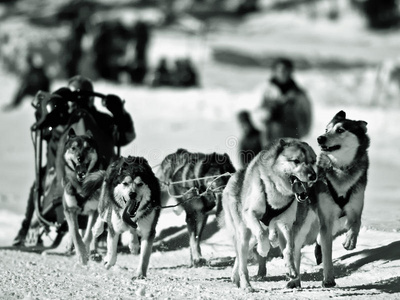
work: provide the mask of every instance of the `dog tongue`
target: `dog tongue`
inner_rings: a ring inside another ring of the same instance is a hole
[[[306,192],[306,191],[303,184],[300,180],[296,178],[293,182],[292,185],[292,189],[293,193],[298,194],[300,194]]]

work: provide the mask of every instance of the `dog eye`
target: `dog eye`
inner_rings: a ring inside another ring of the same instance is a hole
[[[294,163],[297,164],[301,163],[300,162],[300,160],[299,159],[295,159],[291,161]]]
[[[139,183],[137,183],[138,188],[139,187],[142,187],[143,185],[143,183],[141,182]]]
[[[338,133],[339,133],[339,134],[344,132],[345,130],[343,128],[339,128],[335,131]]]
[[[126,182],[121,183],[124,184],[122,185],[126,187],[130,185]]]

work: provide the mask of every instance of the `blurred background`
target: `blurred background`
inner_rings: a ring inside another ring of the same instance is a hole
[[[324,132],[326,125],[339,110],[345,110],[349,118],[367,121],[371,142],[371,171],[363,220],[365,226],[392,231],[400,230],[400,188],[398,184],[400,177],[400,132],[397,127],[400,114],[400,32],[399,3],[395,0],[122,0],[73,1],[69,0],[0,0],[0,73],[1,91],[0,134],[2,138],[0,145],[0,229],[0,244],[9,244],[22,218],[30,185],[34,179],[34,158],[30,127],[34,121],[34,110],[30,104],[34,94],[26,92],[16,101],[23,81],[32,82],[41,77],[34,89],[40,84],[52,91],[67,84],[68,77],[78,74],[90,77],[94,82],[95,90],[107,94],[116,94],[125,100],[125,107],[134,120],[137,137],[132,143],[122,149],[122,155],[144,155],[154,167],[168,154],[181,147],[192,151],[228,153],[235,165],[239,168],[238,147],[241,133],[236,114],[243,110],[253,111],[260,105],[264,86],[271,74],[271,66],[275,59],[282,56],[292,59],[295,69],[294,78],[306,92],[312,104],[312,128],[304,138],[318,153],[316,137]]]

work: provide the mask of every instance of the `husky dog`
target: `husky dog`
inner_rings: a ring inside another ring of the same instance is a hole
[[[139,236],[141,237],[140,246],[140,260],[136,274],[137,278],[141,278],[146,277],[158,220],[160,213],[160,188],[159,183],[147,161],[142,157],[121,157],[110,165],[106,171],[101,171],[93,173],[85,180],[84,189],[84,194],[97,196],[95,192],[100,191],[98,208],[99,216],[93,229],[93,234],[97,237],[104,231],[104,223],[107,223],[108,228],[107,247],[107,254],[104,260],[106,268],[108,269],[115,265],[117,257],[117,247],[120,234],[129,230],[131,234],[131,239],[129,245],[131,252],[137,253],[139,249]]]
[[[308,217],[309,210],[304,210],[305,213],[298,214],[298,206],[308,200],[308,190],[317,178],[314,168],[316,161],[316,155],[308,144],[297,139],[284,138],[276,141],[268,148],[260,152],[251,162],[246,169],[241,170],[231,177],[223,193],[223,210],[225,217],[225,225],[232,232],[236,254],[236,258],[232,273],[232,281],[239,287],[248,291],[253,291],[249,281],[247,262],[250,240],[253,236],[257,245],[257,253],[265,258],[270,250],[270,243],[281,248],[291,281],[288,283],[288,287],[295,287],[300,286],[299,266],[300,262],[300,250],[306,239],[307,232],[301,228],[296,228],[296,219]],[[303,219],[300,224],[305,225]]]
[[[64,213],[68,226],[68,230],[80,262],[85,265],[88,259],[87,251],[89,249],[92,238],[91,229],[97,216],[97,209],[98,201],[93,199],[88,201],[83,197],[82,188],[83,183],[88,174],[99,168],[99,163],[97,147],[90,131],[87,131],[85,135],[76,135],[72,127],[64,138],[64,143],[61,142],[57,154],[56,168],[57,172],[57,177],[61,182],[60,186],[64,187],[62,200],[64,209]],[[88,219],[87,228],[83,240],[79,232],[78,219],[78,214],[84,214],[88,215]]]
[[[218,215],[222,208],[221,203],[222,191],[228,180],[230,174],[236,171],[228,155],[214,153],[210,154],[196,153],[192,153],[184,149],[179,149],[174,153],[170,154],[163,159],[157,176],[164,185],[162,191],[163,202],[168,200],[169,196],[175,198],[181,205],[184,209],[186,213],[186,221],[189,234],[191,264],[196,267],[204,265],[206,261],[202,256],[200,246],[200,242],[203,230],[206,224],[208,216],[214,209]]]
[[[370,142],[367,132],[367,122],[346,119],[345,111],[339,111],[326,127],[326,133],[316,138],[321,149],[321,153],[318,160],[318,181],[315,186],[317,199],[317,206],[320,223],[320,234],[315,251],[317,263],[321,263],[321,254],[324,272],[323,287],[332,287],[336,285],[333,272],[332,253],[332,242],[334,237],[346,232],[346,237],[343,243],[345,249],[352,250],[356,247],[357,239],[361,224],[361,218],[364,202],[364,194],[367,182],[367,173],[369,165],[369,160],[367,152]]]

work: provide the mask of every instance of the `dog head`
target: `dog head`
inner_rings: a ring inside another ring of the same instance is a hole
[[[71,128],[68,133],[65,144],[63,156],[67,167],[74,172],[75,175],[78,182],[83,182],[87,175],[92,171],[96,164],[98,160],[97,148],[91,132],[87,131],[85,135],[76,135],[74,129]]]
[[[124,208],[123,216],[125,222],[130,223],[130,218],[139,218],[138,211],[142,211],[151,206],[159,205],[160,193],[159,183],[154,174],[146,159],[139,157],[127,156],[129,157],[121,157],[110,165],[107,171],[106,178],[110,191],[109,192],[120,208]]]
[[[292,192],[296,195],[296,199],[301,202],[306,200],[308,197],[308,189],[317,179],[317,175],[315,171],[316,166],[316,155],[312,148],[306,143],[296,139],[285,138],[278,141],[277,157],[273,169],[278,174],[282,174],[285,178],[285,184],[289,185]]]
[[[358,121],[346,119],[346,113],[343,111],[339,111],[327,125],[325,134],[322,135],[317,138],[318,143],[321,148],[322,152],[328,156],[332,162],[336,163],[339,166],[345,166],[350,164],[354,160],[356,156],[365,151],[369,146],[369,138],[367,135],[367,122],[363,121]]]

